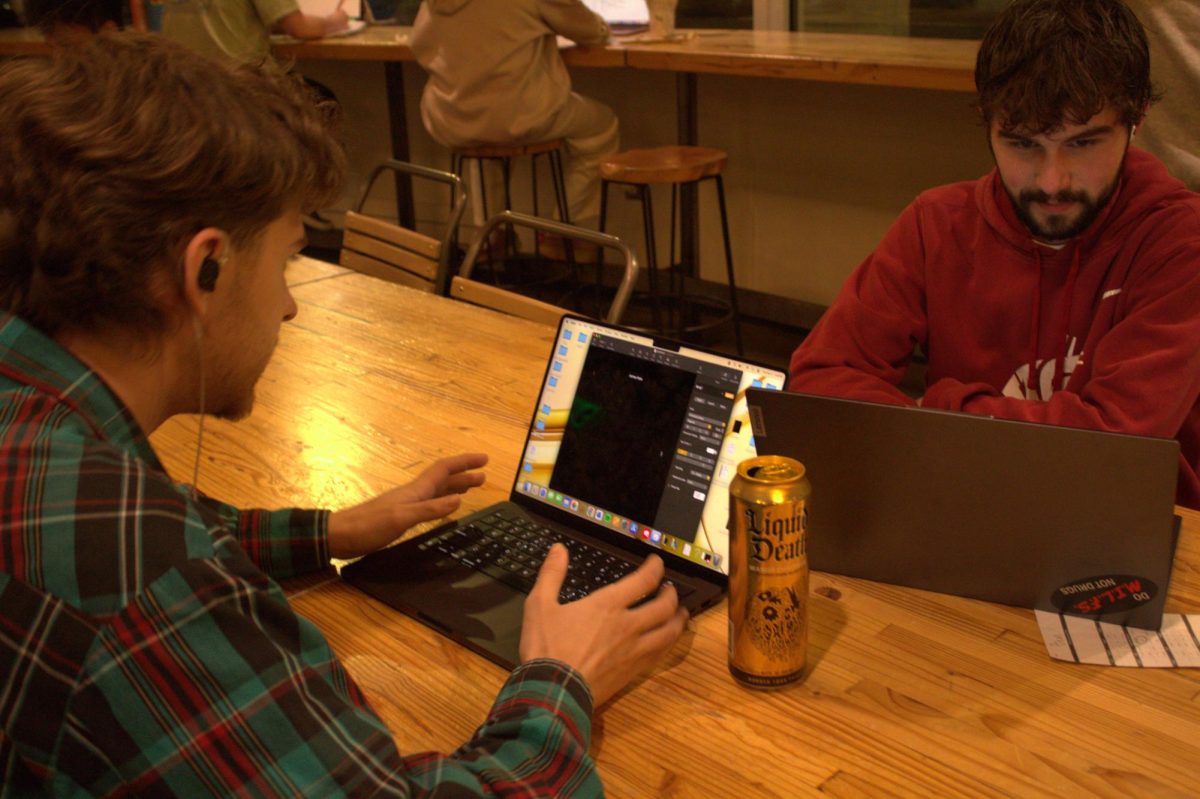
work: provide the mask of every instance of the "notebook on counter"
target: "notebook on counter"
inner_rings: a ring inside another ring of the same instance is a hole
[[[1176,441],[817,396],[750,390],[748,401],[758,452],[790,456],[804,463],[812,488],[808,547],[812,569],[1025,607],[1082,615],[1108,622],[1153,629],[1161,623],[1179,527],[1174,511],[1179,449]]]
[[[524,597],[551,542],[563,541],[571,552],[571,570],[559,599],[569,602],[631,571],[651,553],[660,554],[684,605],[693,615],[715,604],[726,590],[728,569],[728,487],[740,460],[756,455],[744,395],[749,388],[781,389],[786,377],[781,371],[571,315],[562,318],[532,413],[517,472],[507,500],[344,566],[341,576],[352,585],[506,667],[516,664]]]
[[[582,0],[586,6],[606,21],[613,35],[618,36],[643,32],[649,28],[649,12],[646,0]]]

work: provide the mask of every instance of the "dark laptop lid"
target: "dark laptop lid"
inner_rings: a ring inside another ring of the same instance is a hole
[[[1177,533],[1173,512],[1179,449],[1174,441],[799,394],[750,391],[748,397],[758,452],[791,456],[804,463],[813,487],[809,552],[813,569],[1032,608],[1079,613],[1119,623],[1156,629],[1161,620]]]

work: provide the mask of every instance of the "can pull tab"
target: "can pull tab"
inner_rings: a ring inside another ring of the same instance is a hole
[[[783,482],[798,479],[804,475],[804,468],[797,463],[788,462],[782,458],[771,462],[763,463],[758,463],[749,467],[746,471],[746,475],[752,479],[770,482]]]

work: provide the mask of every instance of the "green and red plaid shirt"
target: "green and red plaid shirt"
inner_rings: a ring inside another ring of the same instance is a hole
[[[526,664],[513,672],[483,725],[469,742],[449,757],[431,752],[401,757],[390,735],[313,624],[293,613],[275,579],[321,568],[327,561],[326,511],[239,511],[173,483],[129,411],[101,380],[60,346],[16,317],[0,313],[0,797],[59,795],[308,796],[426,795],[453,796],[601,795],[602,789],[589,754],[591,693],[575,671],[551,660]]]

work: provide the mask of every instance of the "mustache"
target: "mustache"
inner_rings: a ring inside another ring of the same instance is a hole
[[[1039,190],[1028,189],[1020,191],[1018,197],[1019,202],[1024,206],[1035,202],[1044,203],[1066,203],[1071,202],[1090,203],[1090,198],[1086,192],[1065,190],[1052,194]]]

